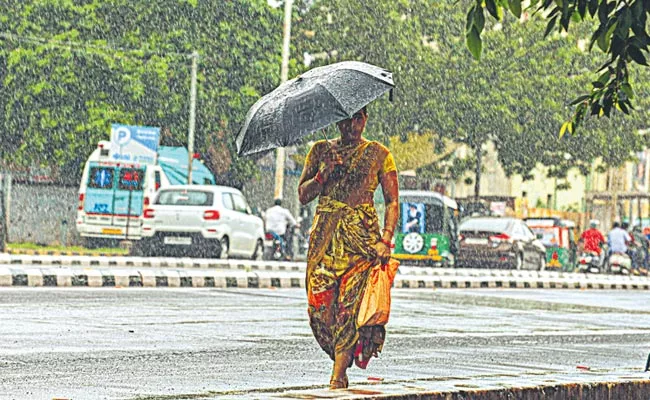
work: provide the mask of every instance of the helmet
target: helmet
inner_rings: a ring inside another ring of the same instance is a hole
[[[595,219],[593,219],[589,221],[589,226],[592,228],[597,228],[599,225],[599,221]]]

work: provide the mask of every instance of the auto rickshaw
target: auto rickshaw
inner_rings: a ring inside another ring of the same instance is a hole
[[[400,217],[394,238],[395,246],[393,257],[404,262],[434,266],[453,267],[458,247],[458,225],[459,215],[457,203],[452,199],[435,192],[406,190],[400,192]]]
[[[573,221],[556,218],[529,218],[524,221],[536,235],[541,236],[541,241],[546,247],[546,268],[572,272],[575,267],[577,258],[576,227]]]

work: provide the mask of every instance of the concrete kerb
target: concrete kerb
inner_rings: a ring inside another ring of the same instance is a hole
[[[158,287],[162,286],[179,287],[256,288],[304,288],[304,262],[284,263],[268,261],[173,258],[107,257],[103,260],[85,256],[9,256],[2,254],[1,260],[7,261],[0,283],[4,286],[115,286],[124,287],[137,286]],[[563,289],[617,289],[650,290],[650,280],[646,277],[581,274],[552,271],[536,271],[430,268],[402,266],[396,278],[395,288],[528,288]],[[38,268],[37,257],[44,268]],[[52,268],[45,268],[48,263]]]
[[[135,269],[113,268],[78,268],[63,266],[56,268],[15,267],[17,268],[0,267],[0,286],[77,286],[100,287],[106,286],[129,287],[137,286],[154,287],[204,287],[227,288],[304,288],[304,272],[247,271],[232,269],[225,270],[190,268],[177,269],[171,268],[139,268]],[[393,286],[397,288],[444,289],[520,288],[569,289],[611,289],[650,290],[650,283],[625,277],[618,279],[581,279],[577,276],[572,279],[552,278],[500,277],[483,276],[479,277],[409,275],[398,275]]]
[[[0,257],[0,264],[11,265],[41,265],[46,266],[57,265],[75,267],[127,267],[140,268],[144,267],[161,268],[209,268],[250,271],[305,272],[306,264],[302,262],[290,262],[239,260],[204,259],[159,257],[152,258],[146,257],[113,256],[99,257],[94,256],[42,255],[6,254],[2,253]]]
[[[273,399],[290,398],[308,398],[313,399],[322,398],[342,400],[380,399],[385,400],[492,400],[515,399],[524,400],[557,399],[610,400],[637,399],[650,399],[650,380],[640,374],[631,374],[634,376],[594,376],[569,378],[563,377],[549,381],[546,377],[522,379],[508,378],[486,380],[477,380],[461,377],[446,381],[434,380],[428,381],[416,380],[406,383],[351,383],[351,389],[332,391],[325,388],[291,390],[266,397]],[[220,397],[226,400],[236,397],[227,395]]]

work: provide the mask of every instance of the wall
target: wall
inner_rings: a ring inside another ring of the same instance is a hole
[[[80,239],[75,229],[76,209],[78,201],[77,187],[62,187],[51,185],[35,185],[14,183],[11,190],[10,211],[9,242],[31,242],[41,244],[79,245]]]

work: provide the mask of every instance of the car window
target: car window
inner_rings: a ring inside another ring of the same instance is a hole
[[[536,234],[532,232],[532,231],[526,224],[522,224],[522,227],[527,238],[531,240],[535,239],[537,238]]]
[[[515,223],[512,228],[512,235],[517,238],[525,238],[526,236],[522,227],[521,224],[517,223]]]
[[[188,190],[162,190],[156,200],[155,204],[164,205],[191,206],[209,206],[213,205],[213,193],[204,191]]]
[[[234,205],[234,209],[239,212],[246,213],[247,213],[248,207],[248,206],[244,197],[236,193],[232,193],[232,197]]]
[[[496,218],[473,218],[463,222],[459,227],[460,231],[471,231],[494,232],[500,232],[498,233],[506,232],[509,224],[509,220],[502,219]]]
[[[233,201],[230,193],[223,193],[222,195],[222,199],[223,205],[226,209],[230,210],[234,210]]]
[[[515,228],[514,232],[516,232],[516,236],[517,236],[525,240],[531,240],[535,238],[535,237],[525,223],[518,222],[515,224]]]

